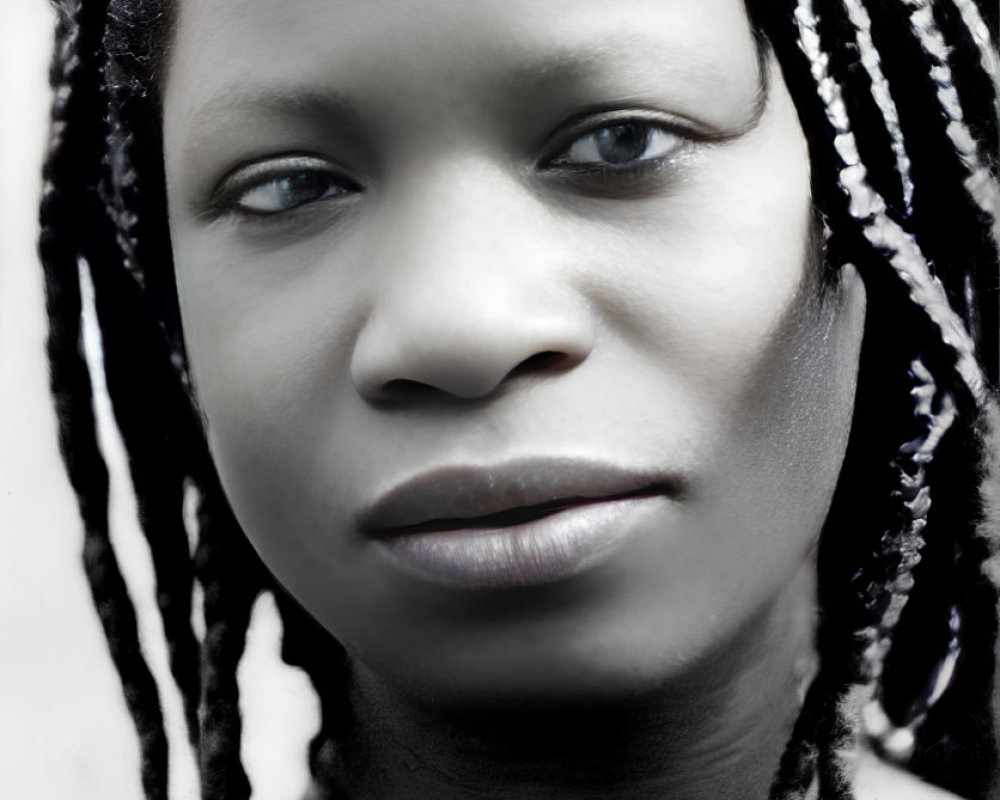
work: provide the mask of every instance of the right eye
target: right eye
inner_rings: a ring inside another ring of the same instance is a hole
[[[289,211],[297,207],[346,193],[347,190],[330,176],[320,173],[303,172],[275,178],[248,190],[239,195],[235,205],[244,212],[263,214],[271,214]]]
[[[239,212],[250,215],[274,215],[289,212],[303,206],[358,192],[358,186],[348,179],[331,171],[329,164],[321,159],[309,157],[294,157],[251,164],[238,170],[225,179],[217,194],[221,196],[221,204]]]

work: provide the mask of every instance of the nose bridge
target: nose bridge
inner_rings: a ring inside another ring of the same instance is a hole
[[[567,284],[559,249],[529,192],[512,180],[474,165],[453,162],[437,170],[426,169],[421,179],[414,178],[384,203],[375,226],[370,266],[375,272],[375,289],[369,315],[359,331],[351,361],[352,378],[359,392],[369,398],[384,397],[390,387],[418,383],[461,398],[486,397],[520,365],[541,354],[553,356],[565,366],[583,359],[591,347],[592,333],[585,308]]]
[[[379,225],[383,232],[381,239],[384,254],[380,261],[382,283],[405,289],[406,293],[423,291],[433,295],[449,286],[466,291],[482,290],[498,277],[498,267],[505,262],[509,274],[527,267],[526,263],[518,264],[506,251],[511,244],[508,237],[512,231],[523,231],[535,221],[526,208],[526,200],[509,187],[507,178],[486,171],[473,159],[464,162],[431,167],[407,178],[401,189],[385,204]],[[513,281],[506,282],[513,289]]]

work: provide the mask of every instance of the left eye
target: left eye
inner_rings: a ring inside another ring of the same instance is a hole
[[[681,137],[655,126],[639,122],[626,122],[596,129],[578,138],[560,155],[550,163],[554,166],[578,166],[625,167],[635,163],[659,159],[669,154],[682,143]]]
[[[327,173],[318,171],[303,171],[273,177],[243,191],[235,198],[235,205],[241,211],[258,214],[275,214],[291,210],[304,205],[347,193],[351,190],[342,181]]]

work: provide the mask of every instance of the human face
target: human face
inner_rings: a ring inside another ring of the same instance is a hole
[[[365,667],[404,688],[437,698],[635,692],[686,673],[760,617],[809,562],[836,483],[849,429],[864,310],[864,290],[850,266],[834,289],[821,289],[813,247],[808,154],[786,87],[772,64],[765,82],[743,6],[738,0],[620,0],[613,9],[595,0],[502,1],[182,0],[164,91],[164,140],[171,229],[186,343],[210,444],[225,490],[247,536],[280,581]],[[563,500],[570,506],[533,523],[483,515]],[[431,521],[427,531],[402,536],[399,527]]]

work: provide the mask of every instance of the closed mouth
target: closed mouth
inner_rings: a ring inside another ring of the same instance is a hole
[[[433,519],[420,523],[375,531],[381,536],[409,535],[422,533],[478,529],[490,529],[512,527],[544,518],[569,508],[631,498],[660,495],[668,493],[668,487],[664,485],[652,485],[635,491],[600,497],[577,496],[558,499],[529,506],[520,506],[476,517],[456,517]]]
[[[682,483],[676,477],[657,472],[629,470],[603,463],[575,458],[533,458],[486,466],[451,466],[434,469],[404,481],[384,493],[358,515],[357,526],[368,537],[382,538],[426,532],[511,527],[541,519],[569,508],[623,499],[650,496],[679,497]]]

